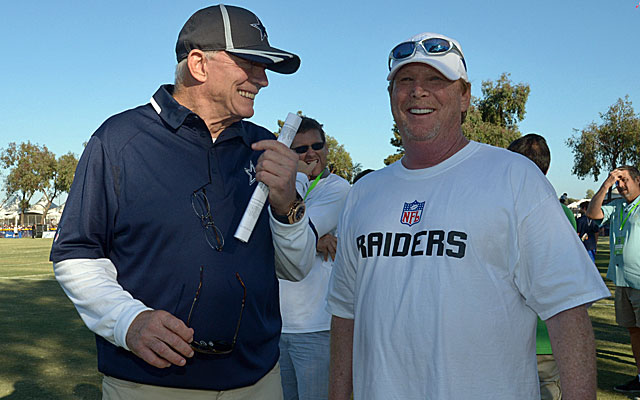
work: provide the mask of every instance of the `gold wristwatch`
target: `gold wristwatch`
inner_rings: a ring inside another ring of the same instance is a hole
[[[302,198],[297,193],[297,198],[292,202],[286,215],[278,215],[272,212],[273,217],[278,221],[284,224],[293,224],[300,221],[304,217],[306,206]]]

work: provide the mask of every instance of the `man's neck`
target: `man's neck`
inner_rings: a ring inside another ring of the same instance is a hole
[[[448,143],[437,143],[425,141],[413,141],[405,144],[405,155],[402,160],[402,164],[408,169],[419,169],[428,168],[437,165],[451,157],[467,145],[470,141],[461,134],[453,141]]]
[[[216,115],[215,111],[210,102],[206,100],[206,97],[194,95],[193,91],[190,89],[184,89],[182,90],[174,90],[173,97],[177,102],[199,116],[205,123],[211,134],[212,138],[217,138],[219,134],[223,132],[228,127],[234,123],[239,121],[241,119],[228,117],[223,117]]]
[[[330,171],[327,169],[329,168],[324,168],[320,174],[320,179],[323,179],[330,175]],[[314,180],[319,176],[312,176],[311,174],[310,179],[310,180]]]
[[[627,204],[631,204],[632,203],[638,198],[639,194],[636,194],[635,196],[631,198],[631,196],[628,198],[625,197],[625,199],[627,202]]]

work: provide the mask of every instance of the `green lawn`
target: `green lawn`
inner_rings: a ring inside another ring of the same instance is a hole
[[[94,337],[85,327],[72,305],[53,278],[51,263],[47,261],[52,239],[0,239],[0,344],[0,400],[47,399],[99,399],[101,377],[96,368]],[[605,299],[593,305],[590,311],[597,343],[599,399],[625,399],[634,398],[613,392],[611,387],[626,380],[636,372],[626,330],[615,325],[613,299]],[[608,238],[601,238],[596,262],[603,277],[608,263]]]
[[[101,377],[96,368],[95,341],[93,334],[85,328],[77,313],[54,279],[48,255],[52,239],[0,239],[0,314],[1,318],[0,331],[0,399],[101,399]]]

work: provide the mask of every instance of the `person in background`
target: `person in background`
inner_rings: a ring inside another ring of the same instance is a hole
[[[356,175],[353,180],[352,184],[354,184],[363,177],[374,171],[373,169],[365,169]]]
[[[563,193],[560,198],[559,200],[561,204],[565,205],[567,201],[568,197],[568,195],[567,193]]]
[[[595,264],[595,258],[599,233],[600,228],[598,224],[591,219],[586,214],[590,201],[584,201],[580,203],[581,216],[577,220],[577,229],[578,235],[581,239],[589,255]]]
[[[623,393],[640,393],[640,214],[637,210],[640,199],[640,174],[636,167],[624,165],[611,171],[596,194],[592,198],[587,210],[587,217],[595,220],[602,224],[609,222],[610,241],[610,258],[607,276],[615,285],[615,302],[616,322],[621,326],[627,328],[630,335],[631,346],[637,369],[638,375],[625,383],[614,386],[614,390]],[[615,185],[622,198],[603,205],[605,195]]]
[[[343,208],[345,199],[350,187],[349,183],[341,177],[331,173],[327,167],[328,150],[323,126],[314,119],[304,116],[290,147],[298,154],[299,160],[297,187],[306,204],[306,212],[319,237],[313,267],[307,276],[299,282],[280,280],[280,304],[283,326],[280,341],[280,361],[284,400],[322,400],[328,398],[329,353],[330,325],[331,316],[325,309],[328,284],[337,245],[335,234],[338,218]]]

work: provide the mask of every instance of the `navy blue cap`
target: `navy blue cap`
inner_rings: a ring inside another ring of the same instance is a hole
[[[202,9],[193,14],[185,24],[179,34],[176,46],[176,54],[178,63],[186,58],[191,50],[197,49],[205,51],[225,51],[241,58],[255,62],[265,64],[266,68],[278,73],[289,74],[296,72],[300,64],[300,58],[296,55],[273,47],[269,44],[266,29],[257,16],[250,11],[239,7],[219,4]]]

